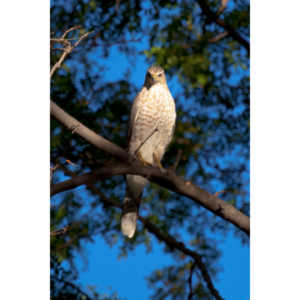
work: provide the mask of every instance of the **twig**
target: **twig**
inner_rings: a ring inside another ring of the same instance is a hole
[[[64,51],[60,58],[55,64],[52,68],[50,72],[50,77],[51,79],[56,70],[60,68],[62,63],[65,59],[70,52],[71,54],[72,48],[71,46],[66,46],[64,49]]]
[[[92,300],[92,299],[88,294],[84,292],[77,286],[73,283],[66,281],[65,280],[61,278],[60,280],[62,280],[65,284],[70,286],[75,290],[77,294],[76,297],[78,297],[78,294],[82,296],[78,299]],[[69,295],[68,297],[70,297]]]
[[[72,227],[69,225],[65,226],[64,228],[52,231],[50,233],[51,236],[58,236],[66,234],[70,229]]]
[[[92,33],[93,32],[88,32],[82,35],[73,46],[69,39],[66,39],[67,34],[72,31],[80,28],[80,26],[75,26],[65,31],[61,38],[57,39],[50,39],[53,41],[58,43],[58,42],[64,45],[63,51],[64,51],[59,59],[54,65],[51,69],[50,74],[50,78],[52,78],[53,74],[60,68],[63,62],[66,58],[73,50],[73,49],[77,47],[81,41],[87,37],[88,35]]]
[[[86,38],[89,34],[93,33],[93,31],[89,32],[88,32],[81,36],[77,42],[75,44],[73,48],[73,49],[78,46],[81,41]]]
[[[195,293],[193,290],[192,283],[192,279],[194,268],[196,267],[196,263],[194,262],[191,267],[189,276],[188,280],[189,288],[190,291],[189,292],[188,299],[186,300],[192,300],[192,298]]]
[[[81,25],[77,25],[75,26],[70,28],[65,31],[61,37],[62,39],[66,39],[65,38],[69,32],[70,33],[72,31],[76,30],[81,28]]]
[[[52,51],[65,51],[65,49],[63,48],[51,48]]]
[[[219,191],[214,194],[214,196],[219,196],[221,194],[227,192],[224,190],[220,191]]]
[[[214,37],[210,39],[209,40],[210,43],[215,43],[222,39],[223,38],[227,36],[228,36],[228,32],[226,31],[224,32],[223,32]]]
[[[67,161],[65,162],[73,166],[77,166],[77,165],[68,159],[64,160]]]

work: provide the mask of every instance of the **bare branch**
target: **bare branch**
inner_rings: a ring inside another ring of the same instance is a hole
[[[63,62],[66,58],[73,50],[73,49],[77,47],[81,41],[87,37],[88,35],[92,33],[93,32],[88,32],[82,35],[77,41],[73,46],[71,42],[70,43],[70,39],[66,39],[67,34],[72,31],[80,28],[80,26],[75,26],[65,31],[61,38],[54,38],[50,40],[53,42],[60,43],[64,45],[63,52],[61,56],[51,69],[50,74],[50,78],[52,78],[53,74],[60,68]],[[63,49],[58,49],[61,50]]]
[[[63,39],[65,39],[68,33],[70,33],[70,32],[81,28],[81,26],[80,25],[76,25],[76,26],[70,28],[65,31],[61,37]]]
[[[82,35],[75,44],[74,43],[73,49],[78,46],[81,41],[86,38],[87,38],[88,35],[94,32],[92,31],[90,32],[88,32]]]
[[[51,69],[50,73],[50,77],[51,79],[56,70],[58,70],[61,66],[62,63],[65,59],[70,52],[71,54],[72,48],[71,46],[66,46],[64,49],[64,51],[60,58]]]
[[[219,191],[214,194],[214,196],[219,196],[219,195],[224,193],[227,191],[221,190],[223,191]]]
[[[250,236],[250,221],[249,217],[245,215],[230,204],[213,195],[190,182],[176,175],[173,170],[162,170],[158,168],[145,166],[138,160],[132,161],[126,151],[97,134],[85,126],[58,107],[55,103],[51,101],[51,115],[71,130],[75,127],[77,127],[76,133],[90,143],[102,150],[123,161],[123,163],[105,166],[95,171],[84,174],[63,182],[56,184],[51,187],[51,195],[74,188],[81,185],[93,182],[96,179],[109,177],[115,175],[121,175],[125,174],[140,175],[147,178],[151,181],[156,183],[163,187],[185,196],[209,210],[215,214],[228,221],[243,231]]]

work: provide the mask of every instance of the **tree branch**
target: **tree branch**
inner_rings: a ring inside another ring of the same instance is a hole
[[[217,42],[228,35],[228,32],[223,32],[221,33],[216,36],[209,39],[210,44],[211,43],[215,43]]]
[[[250,235],[250,221],[249,217],[245,215],[230,204],[211,194],[188,181],[178,176],[171,170],[161,170],[158,168],[145,166],[138,161],[134,161],[132,164],[126,163],[117,163],[105,166],[94,171],[79,175],[69,180],[64,181],[51,186],[51,196],[52,196],[60,192],[72,189],[81,185],[86,185],[96,180],[102,179],[116,175],[126,175],[124,174],[140,175],[159,185],[177,193],[192,199],[195,203],[199,204],[225,220],[228,221],[243,231],[248,235]]]
[[[189,292],[187,300],[192,300],[192,298],[195,293],[193,290],[192,283],[192,278],[194,269],[196,265],[196,263],[194,262],[191,267],[189,276],[188,281],[189,288]]]
[[[248,55],[250,54],[250,47],[249,42],[245,39],[230,25],[226,23],[221,19],[220,19],[218,14],[214,13],[210,8],[208,3],[207,0],[199,0],[197,1],[203,12],[206,16],[209,22],[212,22],[220,26],[226,31],[227,31],[230,36],[236,41],[242,45],[246,50]]]
[[[73,132],[77,134],[86,140],[86,141],[107,153],[111,154],[111,155],[120,159],[123,161],[128,161],[128,154],[122,149],[116,145],[108,141],[97,134],[85,126],[70,115],[64,111],[51,100],[50,107],[50,112],[52,116],[60,122],[67,128]]]
[[[71,129],[77,125],[76,133],[100,149],[124,161],[124,163],[119,163],[105,166],[94,171],[77,176],[71,179],[51,186],[51,195],[77,187],[84,184],[90,183],[97,179],[106,178],[115,175],[123,175],[125,174],[140,175],[145,177],[161,186],[185,196],[191,199],[199,205],[203,206],[215,214],[228,221],[243,231],[248,235],[250,234],[250,222],[249,217],[245,215],[228,203],[202,189],[178,176],[173,170],[161,170],[155,167],[149,167],[145,166],[137,160],[130,162],[128,153],[119,147],[93,132],[61,109],[51,101],[51,114],[64,124],[67,128]]]
[[[143,176],[164,187],[187,197],[224,219],[228,221],[243,231],[250,236],[250,221],[249,217],[245,215],[231,205],[193,184],[176,175],[174,171],[168,170],[163,172],[159,168],[151,167],[146,167],[138,161],[130,157],[128,153],[121,148],[100,136],[85,126],[63,110],[51,100],[50,107],[51,115],[69,129],[83,138],[88,142],[100,149],[118,158],[125,163],[112,166],[106,166],[92,173],[87,173],[58,184],[52,185],[51,190],[51,195],[74,188],[78,186],[92,182],[97,178],[105,178],[113,175],[130,174]],[[65,38],[66,31],[62,37]],[[81,41],[79,40],[76,45]]]
[[[70,32],[80,28],[80,26],[75,26],[65,31],[61,38],[53,38],[49,40],[54,43],[59,43],[64,45],[64,48],[58,50],[64,51],[63,52],[61,56],[51,69],[50,73],[50,77],[51,79],[54,74],[61,66],[66,57],[73,51],[73,49],[77,47],[81,41],[87,37],[91,32],[88,32],[79,37],[77,41],[76,41],[73,46],[69,39],[66,38],[67,34]]]

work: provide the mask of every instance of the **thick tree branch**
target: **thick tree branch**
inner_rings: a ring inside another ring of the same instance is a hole
[[[145,166],[138,161],[131,163],[116,163],[98,169],[92,172],[86,173],[56,184],[51,187],[51,196],[63,191],[65,191],[79,186],[85,184],[91,183],[96,180],[102,179],[116,175],[126,175],[124,174],[140,175],[146,177],[151,181],[158,184],[163,187],[187,197],[191,199],[199,205],[203,206],[215,214],[228,221],[243,231],[248,235],[250,235],[250,219],[230,204],[211,194],[188,181],[186,181],[182,178],[176,175],[173,170],[161,170],[155,167],[149,167]]]
[[[211,10],[207,1],[208,0],[199,0],[197,1],[203,12],[206,16],[209,22],[212,22],[220,26],[226,31],[227,31],[230,36],[244,47],[249,55],[250,53],[250,47],[249,42],[245,39],[230,25],[226,23],[221,19],[219,18],[219,14],[215,13]]]
[[[124,161],[128,161],[128,154],[122,149],[116,145],[108,141],[97,134],[85,126],[70,115],[64,111],[51,100],[50,107],[50,111],[52,116],[60,122],[66,127],[73,132],[77,134],[86,140],[86,141],[100,149]]]
[[[98,148],[122,160],[125,163],[120,163],[103,167],[95,171],[84,174],[63,182],[56,184],[51,187],[51,195],[74,188],[78,186],[92,182],[96,179],[110,177],[108,176],[127,174],[140,175],[145,177],[161,186],[185,196],[191,199],[198,204],[206,208],[215,214],[237,226],[248,235],[250,234],[250,222],[249,217],[245,215],[231,205],[193,184],[176,175],[174,171],[170,170],[161,170],[155,167],[146,167],[137,160],[133,161],[129,156],[128,153],[121,148],[98,135],[58,107],[55,103],[51,101],[51,114],[59,121],[68,128]]]

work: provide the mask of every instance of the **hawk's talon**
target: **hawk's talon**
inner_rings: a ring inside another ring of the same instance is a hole
[[[153,160],[154,164],[153,165],[159,168],[162,173],[165,173],[166,171],[162,165],[160,161],[160,160],[155,152],[153,154]]]
[[[137,155],[138,159],[143,163],[143,165],[148,167],[152,165],[146,161],[145,161],[140,152],[138,152]]]

